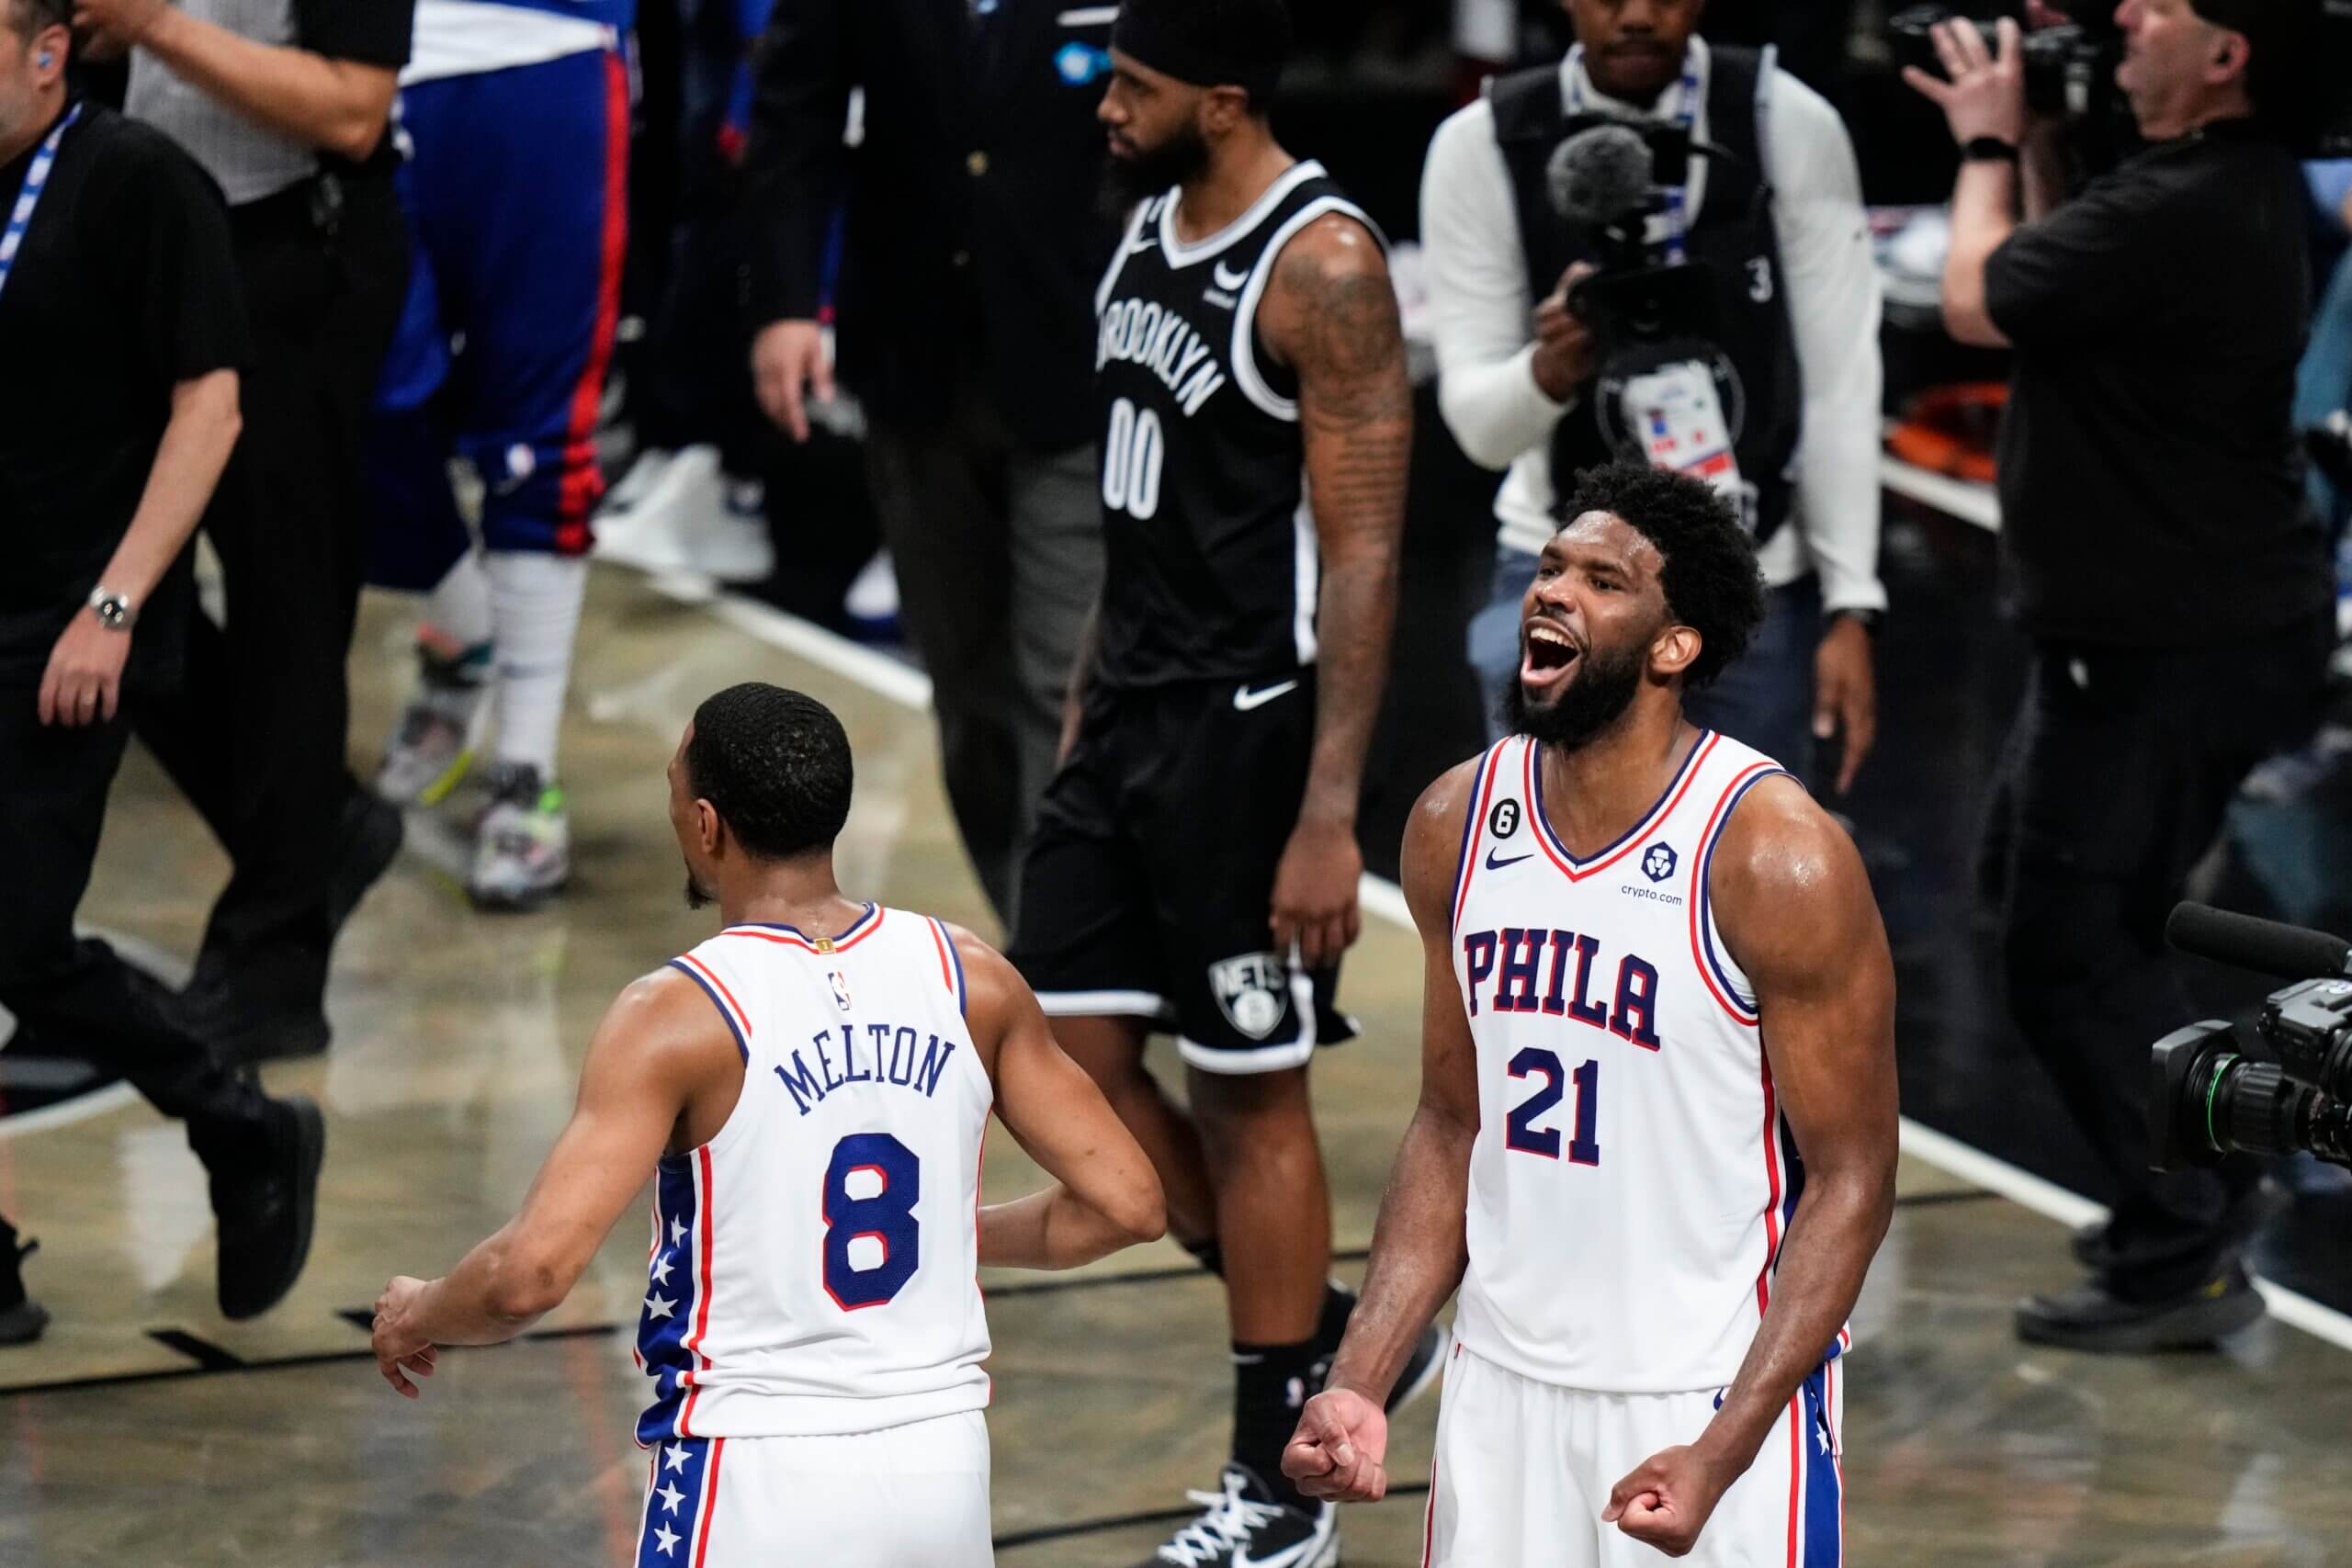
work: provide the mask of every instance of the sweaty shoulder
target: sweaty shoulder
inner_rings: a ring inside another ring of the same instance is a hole
[[[1724,829],[1710,866],[1709,895],[1718,924],[1734,954],[1749,972],[1781,956],[1801,962],[1806,954],[1834,953],[1850,938],[1849,919],[1854,910],[1875,908],[1866,874],[1850,836],[1792,778],[1782,773],[1763,779],[1742,796]]]
[[[1450,922],[1465,821],[1471,808],[1483,753],[1450,768],[1425,789],[1408,816],[1401,855],[1403,886],[1418,925],[1424,934],[1444,934]]]

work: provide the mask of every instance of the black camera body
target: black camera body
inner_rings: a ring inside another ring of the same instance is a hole
[[[2160,1170],[2216,1164],[2236,1151],[2272,1156],[2301,1152],[2352,1169],[2352,946],[2326,935],[2184,904],[2175,910],[2167,933],[2176,947],[2242,967],[2274,973],[2288,964],[2323,971],[2269,994],[2261,1008],[2248,1043],[2227,1021],[2207,1021],[2175,1031],[2154,1046],[2149,1117],[2154,1164]]]
[[[2074,124],[2100,123],[2129,115],[2114,77],[2124,53],[2124,40],[2109,5],[2080,4],[2065,23],[2024,34],[2024,73],[2028,107],[2038,114],[2062,116]],[[1929,33],[1935,25],[1961,16],[1971,17],[1987,28],[2004,16],[2026,27],[2024,0],[1997,0],[1990,6],[1959,7],[1933,3],[1912,6],[1888,20],[1898,65],[1912,64],[1939,76],[1943,73]]]

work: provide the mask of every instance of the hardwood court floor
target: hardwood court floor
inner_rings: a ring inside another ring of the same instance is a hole
[[[571,896],[547,914],[499,919],[470,912],[424,832],[356,917],[338,956],[331,1055],[269,1069],[271,1085],[320,1096],[332,1123],[316,1253],[300,1288],[265,1321],[232,1326],[211,1308],[210,1224],[198,1169],[178,1131],[135,1104],[0,1141],[0,1206],[45,1240],[31,1277],[58,1319],[45,1341],[0,1354],[0,1564],[616,1564],[628,1560],[645,1468],[628,1434],[644,1387],[627,1353],[644,1280],[637,1221],[625,1222],[570,1303],[525,1345],[451,1356],[421,1405],[397,1401],[374,1376],[359,1322],[387,1274],[438,1271],[507,1214],[567,1111],[580,1051],[612,993],[708,930],[679,899],[680,872],[662,811],[662,767],[693,704],[720,684],[752,676],[804,686],[841,711],[859,753],[859,799],[839,858],[850,889],[989,929],[942,806],[928,722],[845,678],[602,569],[594,582],[565,747],[579,868]],[[1902,1207],[1859,1314],[1849,1415],[1847,1532],[1855,1563],[2321,1564],[2352,1558],[2352,1355],[2271,1323],[2219,1355],[2113,1362],[2024,1348],[2009,1337],[2011,1299],[2068,1277],[2060,1227],[1908,1159]],[[1136,1563],[1166,1527],[1123,1520],[1172,1507],[1216,1473],[1228,1400],[1219,1292],[1165,1242],[1070,1276],[993,1275],[995,1514],[1002,1561],[1018,1568]],[[1350,965],[1347,998],[1367,1038],[1317,1062],[1317,1098],[1342,1249],[1361,1248],[1416,1085],[1417,952],[1409,933],[1374,919]],[[220,857],[151,765],[126,771],[86,919],[186,955],[223,871]],[[380,734],[402,684],[401,604],[371,600],[353,666],[358,736]],[[1346,1561],[1362,1568],[1398,1568],[1419,1561],[1422,1497],[1401,1495],[1347,1517]],[[1425,1478],[1436,1400],[1397,1421],[1392,1472],[1404,1483]],[[986,1166],[991,1197],[1023,1190],[1035,1173],[1001,1135]]]

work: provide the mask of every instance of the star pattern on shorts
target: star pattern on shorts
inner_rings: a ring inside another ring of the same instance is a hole
[[[681,1473],[694,1456],[682,1443],[669,1448],[663,1457],[670,1473]]]
[[[674,1516],[686,1495],[675,1488],[673,1483],[665,1483],[662,1488],[654,1495],[662,1500],[666,1512]]]
[[[1831,1449],[1831,1438],[1826,1424],[1817,1425],[1816,1435],[1820,1451],[1826,1455]]]
[[[656,1266],[650,1270],[650,1277],[656,1284],[666,1284],[673,1266],[672,1254],[665,1252],[661,1255]]]
[[[690,1228],[684,1222],[673,1219],[670,1225],[673,1247],[682,1244]]]
[[[681,1537],[662,1525],[656,1524],[655,1540],[662,1554],[666,1556],[672,1554]]]
[[[677,1303],[656,1293],[648,1297],[644,1304],[650,1316],[657,1320],[670,1318],[673,1314]]]

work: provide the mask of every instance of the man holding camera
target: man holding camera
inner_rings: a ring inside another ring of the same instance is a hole
[[[1970,21],[1942,23],[1934,39],[1949,80],[1912,68],[1907,79],[1942,107],[1963,151],[1943,296],[1947,324],[1962,342],[2017,351],[1999,456],[2005,553],[2018,615],[2036,650],[2029,685],[1996,784],[1984,865],[2002,903],[2002,939],[2012,1013],[2120,1191],[2110,1221],[2076,1237],[2087,1283],[2021,1303],[2017,1325],[2026,1339],[2087,1349],[2133,1352],[2208,1343],[2263,1312],[2237,1255],[2235,1217],[2255,1179],[2245,1168],[2151,1175],[2144,1104],[2150,1043],[2193,1014],[2164,945],[2163,923],[2248,771],[2313,722],[2334,627],[2324,545],[2306,505],[2290,407],[2309,306],[2302,191],[2290,133],[2316,23],[2314,0],[2126,0],[2114,16],[2124,47],[2117,78],[2147,145],[2063,204],[2055,129],[2029,123],[2021,30],[2005,20],[1991,41]]]
[[[1880,295],[1851,143],[1834,109],[1763,54],[1712,48],[1694,36],[1704,0],[1564,0],[1579,41],[1564,62],[1501,80],[1439,129],[1425,165],[1421,210],[1442,413],[1471,458],[1510,471],[1496,502],[1501,525],[1492,602],[1471,628],[1470,657],[1491,700],[1517,678],[1521,599],[1556,526],[1555,489],[1577,468],[1624,457],[1703,474],[1734,498],[1756,535],[1770,594],[1767,619],[1749,654],[1693,702],[1693,716],[1809,775],[1813,741],[1838,738],[1843,751],[1829,783],[1844,790],[1871,746],[1876,720],[1871,633],[1887,601],[1879,581]],[[1698,264],[1700,324],[1629,344],[1600,319],[1592,301],[1624,268],[1595,272],[1608,244],[1601,226],[1557,209],[1554,172],[1579,178],[1577,138],[1613,122],[1638,128],[1657,161],[1644,246],[1659,265]]]

